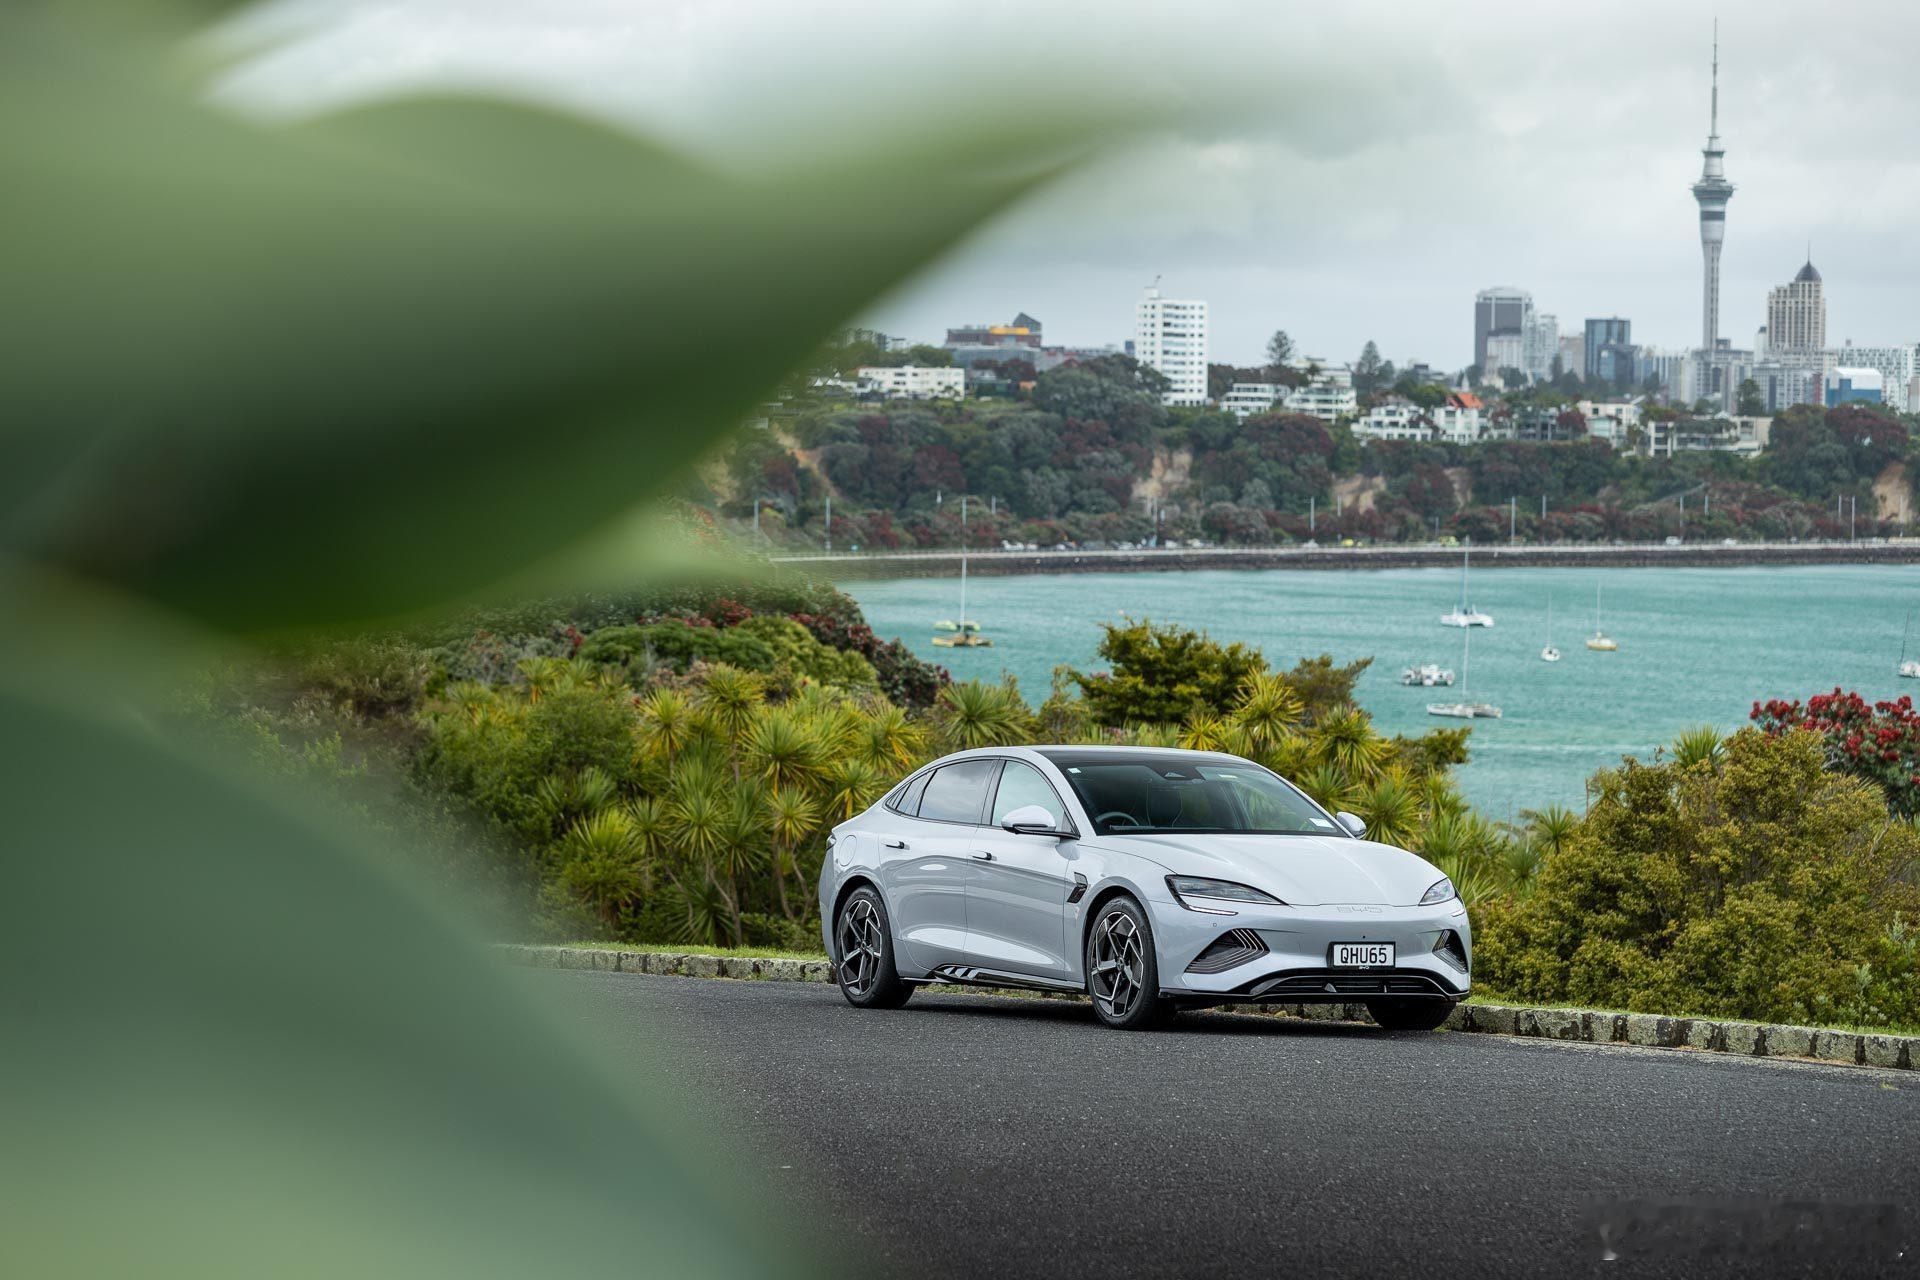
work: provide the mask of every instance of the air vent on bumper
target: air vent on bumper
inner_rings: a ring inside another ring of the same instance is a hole
[[[1186,972],[1197,974],[1214,974],[1224,972],[1267,953],[1269,949],[1256,931],[1244,928],[1236,928],[1224,933],[1197,956],[1187,967]]]

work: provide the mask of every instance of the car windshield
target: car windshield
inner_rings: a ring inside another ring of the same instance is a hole
[[[1144,834],[1153,832],[1348,835],[1322,809],[1293,787],[1261,767],[1231,758],[1175,754],[1110,755],[1050,753],[1092,819],[1097,833],[1109,835]]]

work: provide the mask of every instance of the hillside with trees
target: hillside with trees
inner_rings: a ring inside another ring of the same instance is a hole
[[[968,494],[970,544],[1111,545],[1173,540],[1263,545],[1305,540],[1418,541],[1447,536],[1504,541],[1513,499],[1518,537],[1542,542],[1823,538],[1857,536],[1888,536],[1906,532],[1895,511],[1881,519],[1875,482],[1910,459],[1916,420],[1876,406],[1795,407],[1772,420],[1770,448],[1756,456],[1704,451],[1650,457],[1591,437],[1568,392],[1546,384],[1515,392],[1488,407],[1496,421],[1520,412],[1552,415],[1554,442],[1488,441],[1470,445],[1356,439],[1348,425],[1283,411],[1240,420],[1219,410],[1162,406],[1160,376],[1118,354],[1060,367],[1034,378],[1023,395],[945,402],[860,403],[797,393],[766,424],[740,433],[696,499],[741,522],[760,509],[760,534],[778,545],[870,549],[952,546],[961,542],[959,496]],[[1392,394],[1431,407],[1445,391],[1400,376],[1385,362],[1368,368],[1369,400]],[[1353,504],[1335,503],[1336,486],[1359,478],[1364,496]],[[1649,417],[1686,428],[1690,414],[1650,405]],[[1223,378],[1268,373],[1220,368]]]

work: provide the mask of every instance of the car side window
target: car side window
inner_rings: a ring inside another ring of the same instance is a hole
[[[996,759],[977,759],[961,761],[941,767],[933,772],[921,799],[917,816],[927,820],[972,824],[980,824],[986,807],[988,787],[1001,762]]]
[[[912,817],[918,813],[922,796],[933,773],[929,771],[912,780],[906,785],[894,807],[898,812]]]
[[[1008,761],[1003,769],[992,812],[992,824],[998,826],[1016,809],[1029,806],[1039,806],[1047,811],[1056,829],[1067,829],[1068,821],[1065,809],[1053,787],[1037,769],[1021,761]]]

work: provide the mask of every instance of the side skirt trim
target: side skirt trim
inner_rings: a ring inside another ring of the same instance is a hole
[[[976,966],[960,965],[943,965],[935,968],[927,978],[916,980],[917,985],[947,984],[1029,989],[1078,993],[1085,993],[1085,987],[1081,984],[1035,976],[1010,973]]]

